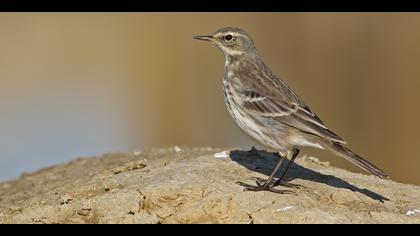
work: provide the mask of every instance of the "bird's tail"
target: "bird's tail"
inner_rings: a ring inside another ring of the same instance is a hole
[[[328,148],[338,155],[341,156],[347,160],[351,162],[361,168],[381,178],[389,178],[389,176],[383,171],[371,163],[356,154],[349,149],[345,147],[341,144],[333,141],[329,146],[328,144]]]

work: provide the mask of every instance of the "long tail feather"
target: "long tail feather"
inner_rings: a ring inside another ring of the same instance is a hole
[[[389,176],[383,171],[371,163],[361,157],[353,152],[349,149],[345,147],[341,144],[333,141],[331,145],[329,145],[329,149],[333,151],[335,153],[356,165],[361,168],[381,178],[389,178]]]

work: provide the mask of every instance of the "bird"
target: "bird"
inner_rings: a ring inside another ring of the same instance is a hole
[[[194,39],[207,41],[217,46],[221,51],[225,58],[223,85],[224,100],[228,111],[237,125],[247,134],[262,145],[278,153],[279,161],[266,181],[258,177],[255,185],[238,182],[247,191],[267,191],[279,193],[285,192],[274,188],[278,186],[294,187],[285,181],[285,177],[289,168],[296,158],[302,148],[312,147],[331,151],[363,169],[380,178],[390,178],[386,173],[348,148],[346,141],[329,129],[321,120],[287,84],[264,63],[250,35],[242,29],[233,27],[223,27],[209,35],[193,36]],[[285,157],[290,160],[279,179],[274,179]]]

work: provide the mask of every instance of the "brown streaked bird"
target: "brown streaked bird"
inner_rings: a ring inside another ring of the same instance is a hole
[[[311,147],[329,150],[351,162],[363,169],[381,178],[388,178],[387,174],[346,147],[346,141],[330,130],[326,126],[319,118],[298,96],[290,87],[264,64],[249,34],[239,28],[224,27],[210,35],[193,37],[196,39],[208,41],[216,45],[223,53],[225,57],[225,66],[223,84],[225,103],[230,114],[238,126],[250,136],[263,145],[278,152],[280,160],[267,180],[257,179],[257,185],[255,186],[239,182],[246,190],[255,191],[261,191],[265,190],[280,193],[286,193],[273,187],[280,185],[292,187],[293,185],[287,183],[284,179],[290,166],[298,155],[300,148]],[[285,170],[277,181],[274,177],[282,163],[283,157],[291,159]]]

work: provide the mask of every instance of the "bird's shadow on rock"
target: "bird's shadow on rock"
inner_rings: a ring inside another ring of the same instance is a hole
[[[286,177],[288,182],[297,178],[320,183],[328,185],[335,188],[340,188],[349,189],[355,192],[358,192],[370,198],[381,202],[388,201],[389,199],[381,195],[366,189],[361,189],[337,177],[330,175],[325,175],[316,171],[306,168],[296,163],[293,163],[288,172]],[[236,150],[232,150],[230,153],[230,158],[234,161],[250,170],[269,176],[277,163],[279,159],[274,153],[259,150],[255,152]],[[282,172],[289,161],[286,157],[282,164],[282,168],[277,173],[276,178],[279,178]]]

